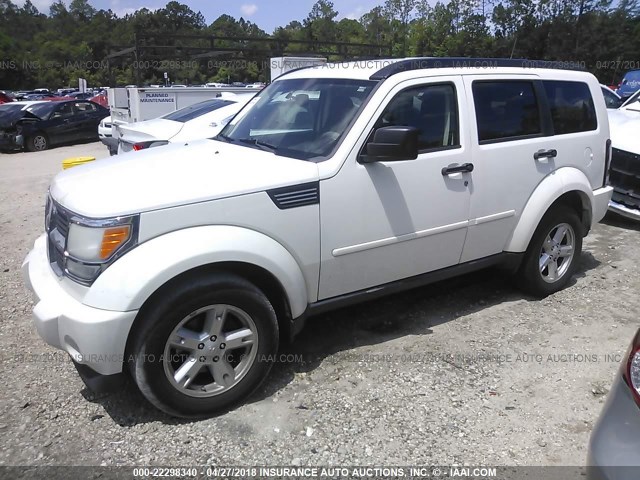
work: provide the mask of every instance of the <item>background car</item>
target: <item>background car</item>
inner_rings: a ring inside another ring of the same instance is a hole
[[[217,135],[231,119],[254,95],[250,93],[206,100],[170,113],[159,118],[131,124],[119,126],[120,137],[119,138],[118,153],[149,148],[177,142],[185,142],[200,139],[211,138]]]
[[[626,99],[633,95],[636,91],[640,90],[640,70],[633,70],[627,72],[624,76],[621,83],[619,89],[618,87],[617,93],[621,98]]]
[[[4,92],[0,92],[0,104],[9,103],[9,102],[13,102],[13,98],[6,93]]]
[[[107,116],[101,120],[98,126],[98,136],[100,141],[108,148],[110,155],[114,155],[118,153],[118,140],[113,137],[113,125],[111,116]]]
[[[66,98],[70,98],[77,99],[87,100],[93,97],[94,95],[93,93],[89,92],[74,92],[67,95],[66,94]]]
[[[638,468],[640,464],[640,330],[638,330],[627,353],[623,359],[620,370],[616,375],[612,388],[591,436],[588,453],[588,480],[630,480],[638,478]]]
[[[23,147],[30,151],[38,151],[45,150],[53,145],[97,138],[97,127],[101,119],[108,115],[109,111],[103,107],[92,102],[81,100],[70,100],[55,102],[36,102],[5,114],[4,121],[0,122],[0,128],[4,129],[6,141],[4,148],[19,149]]]
[[[607,86],[601,84],[601,88],[605,101],[606,107],[609,109],[616,109],[620,107],[624,102],[620,96],[614,91]]]
[[[625,217],[640,221],[640,135],[640,89],[618,109],[608,109],[608,114],[612,147],[612,153],[609,174],[609,182],[614,188],[613,196],[609,206],[610,210]]]

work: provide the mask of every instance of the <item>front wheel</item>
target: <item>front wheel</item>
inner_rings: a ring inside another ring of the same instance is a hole
[[[207,416],[227,408],[249,396],[266,377],[274,361],[278,346],[278,326],[274,310],[262,292],[250,283],[234,275],[214,274],[186,282],[165,295],[146,311],[139,325],[135,330],[130,352],[132,375],[141,392],[156,407],[174,416],[187,417]]]
[[[562,289],[567,285],[576,269],[582,249],[583,229],[582,224],[576,212],[567,206],[561,205],[547,212],[541,221],[533,236],[525,255],[523,263],[518,273],[518,283],[522,289],[536,296],[545,297]]]
[[[26,144],[27,150],[31,152],[47,150],[48,146],[48,139],[44,133],[39,132],[28,138]]]

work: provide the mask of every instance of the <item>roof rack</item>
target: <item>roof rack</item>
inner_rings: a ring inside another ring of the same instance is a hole
[[[536,68],[572,70],[585,70],[582,66],[575,62],[519,59],[491,58],[447,57],[426,57],[422,58],[412,58],[398,61],[386,66],[370,76],[370,80],[383,80],[388,78],[393,75],[408,71],[423,69],[450,68],[491,68],[506,67],[531,69]]]

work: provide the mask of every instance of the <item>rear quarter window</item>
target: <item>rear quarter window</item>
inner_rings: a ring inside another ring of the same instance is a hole
[[[479,143],[485,143],[513,140],[542,134],[540,111],[533,83],[530,81],[510,80],[502,81],[477,81],[473,83],[473,94],[476,113]]]
[[[593,100],[589,87],[586,83],[567,81],[543,81],[548,100],[552,118],[554,134],[559,135],[587,131],[591,131],[597,129],[597,118]]]

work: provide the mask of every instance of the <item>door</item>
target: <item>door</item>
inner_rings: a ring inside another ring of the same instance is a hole
[[[561,158],[566,158],[567,152],[559,148],[553,136],[550,117],[546,108],[546,97],[542,83],[535,74],[493,76],[489,75],[465,76],[465,86],[470,98],[470,113],[475,119],[476,126],[471,133],[473,147],[474,171],[471,186],[471,202],[468,233],[461,262],[483,258],[503,251],[529,198],[537,186],[544,178],[555,170]]]
[[[76,126],[76,139],[81,140],[79,139],[97,138],[97,128],[100,120],[96,105],[87,101],[78,101],[74,103],[74,122]]]
[[[74,121],[74,113],[72,105],[72,102],[66,102],[59,105],[51,114],[47,122],[46,132],[51,144],[65,143],[75,139],[75,133],[77,126]]]
[[[459,105],[464,105],[464,89],[460,77],[441,77],[438,81],[413,80],[401,83],[390,92],[338,173],[334,177],[321,181],[321,265],[319,300],[368,288],[458,264],[466,236],[470,196],[468,184],[471,173],[447,173],[442,169],[469,163],[467,116],[459,115]],[[357,159],[378,127],[408,124],[419,129],[419,154],[416,160],[360,164]]]

